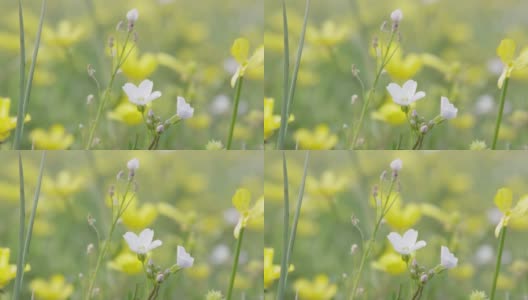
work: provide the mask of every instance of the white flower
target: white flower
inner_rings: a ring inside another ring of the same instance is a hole
[[[409,80],[401,87],[395,83],[391,83],[387,86],[387,90],[392,97],[394,102],[398,104],[403,106],[407,106],[416,101],[421,99],[426,96],[425,92],[421,91],[416,93],[417,87],[417,82],[413,80]]]
[[[457,115],[458,109],[451,103],[450,103],[448,98],[442,96],[441,99],[441,114],[442,118],[447,119],[447,120],[455,118]]]
[[[395,232],[391,232],[387,237],[393,246],[394,250],[399,253],[403,255],[408,255],[417,250],[422,248],[426,246],[426,241],[417,241],[418,232],[413,229],[408,229],[404,234],[402,238],[399,234]]]
[[[138,169],[139,167],[139,160],[137,158],[133,158],[127,162],[127,167],[130,171],[134,171]]]
[[[131,83],[126,83],[122,88],[128,97],[129,101],[139,106],[144,106],[154,100],[158,98],[162,95],[159,91],[152,92],[153,86],[153,82],[147,79],[143,81],[137,86]]]
[[[178,95],[177,102],[177,116],[181,119],[187,119],[192,117],[194,113],[194,108],[192,108],[190,104],[188,104],[184,98],[179,96]]]
[[[390,164],[391,169],[394,171],[400,171],[402,169],[403,165],[403,164],[402,160],[398,158],[398,159],[393,160]]]
[[[150,251],[162,245],[162,241],[158,240],[152,241],[153,239],[154,231],[148,228],[142,231],[139,236],[132,232],[128,232],[124,234],[124,238],[129,246],[130,250],[138,254],[145,254]]]
[[[403,18],[403,14],[401,10],[399,8],[391,13],[391,17],[392,21],[396,22],[400,22]]]
[[[139,16],[138,10],[134,8],[134,9],[131,10],[127,12],[127,20],[130,22],[136,22]]]
[[[185,248],[181,246],[177,246],[177,265],[181,268],[188,268],[192,267],[193,263],[194,263],[194,259],[190,254],[186,252]]]
[[[458,258],[455,257],[454,254],[451,253],[447,247],[443,246],[441,246],[441,265],[445,267],[446,269],[450,269],[456,267],[458,262]]]

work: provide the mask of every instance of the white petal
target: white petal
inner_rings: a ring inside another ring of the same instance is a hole
[[[425,241],[421,240],[423,241],[418,241],[413,247],[413,251],[418,250],[426,246],[427,245]]]
[[[425,97],[426,95],[426,93],[422,91],[419,91],[419,92],[415,94],[412,98],[411,102],[414,102],[419,100]]]
[[[407,80],[409,81],[405,82],[402,88],[404,90],[405,94],[409,96],[409,99],[411,99],[414,95],[416,92],[417,86],[417,82],[413,80]]]
[[[140,83],[139,87],[138,87],[143,97],[144,96],[146,100],[150,95],[152,91],[153,87],[153,82],[147,79]]]
[[[137,252],[138,248],[138,236],[132,232],[126,232],[123,236],[129,247],[133,252]]]
[[[418,233],[417,231],[413,229],[408,229],[404,234],[402,238],[406,245],[413,245],[415,244],[417,240]]]
[[[159,98],[162,96],[162,93],[158,91],[153,92],[147,99],[147,102],[150,102]]]
[[[162,241],[160,240],[156,240],[152,242],[148,247],[148,251],[152,250],[162,245]]]
[[[145,248],[149,246],[147,245],[150,245],[153,239],[154,233],[154,231],[148,228],[146,228],[140,233],[139,237],[139,241],[140,245],[144,246]]]
[[[401,104],[401,99],[404,97],[403,92],[400,86],[394,83],[390,83],[386,88],[389,93],[393,99],[395,103]]]
[[[138,89],[134,84],[130,83],[126,83],[122,88],[123,90],[130,100],[137,97],[138,95]]]
[[[396,250],[401,248],[402,246],[402,238],[399,234],[395,232],[390,232],[387,237],[393,246]]]

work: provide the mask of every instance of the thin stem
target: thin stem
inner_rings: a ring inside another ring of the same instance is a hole
[[[242,226],[240,230],[239,235],[237,242],[233,264],[230,280],[230,284],[229,286],[227,295],[226,300],[231,300],[232,294],[233,289],[236,276],[239,258],[240,254],[244,231],[245,228]]]
[[[153,290],[151,292],[148,297],[148,300],[153,300],[157,298],[160,286],[160,285],[156,283],[154,286]]]
[[[500,129],[503,113],[505,102],[508,87],[509,83],[509,77],[506,77],[502,90],[500,101],[499,111],[498,114],[495,127],[494,136],[491,149],[494,150],[496,149],[496,146]]]
[[[351,149],[355,149],[358,138],[363,124],[364,118],[370,102],[372,98],[375,93],[378,83],[384,68],[390,59],[391,59],[395,52],[389,57],[389,51],[391,47],[394,40],[395,34],[394,30],[391,35],[390,40],[386,48],[385,55],[384,53],[377,73],[372,87],[366,96],[366,98],[363,104],[358,124],[355,130],[353,135]]]
[[[233,111],[230,126],[228,138],[226,146],[226,150],[230,150],[231,148],[233,135],[237,117],[238,113],[239,103],[240,99],[241,91],[243,84],[243,78],[242,76],[238,78],[236,85],[236,89],[234,103]]]
[[[283,98],[281,114],[281,125],[279,131],[277,146],[278,149],[284,149],[284,140],[286,132],[286,126],[288,117],[288,105],[287,101],[288,97],[289,75],[289,42],[288,27],[287,12],[285,0],[282,1],[283,23],[283,36],[284,40],[283,44],[284,50],[284,55],[283,78]]]
[[[421,298],[424,286],[421,283],[418,288],[412,298],[412,300],[417,300]]]
[[[289,185],[287,168],[287,164],[285,152],[283,152],[283,178],[284,200],[284,210],[283,233],[283,247],[281,265],[280,275],[280,279],[277,292],[277,299],[282,300],[284,296],[284,290],[286,282],[286,278],[288,270],[288,258],[287,251],[288,253],[289,225]]]
[[[502,258],[502,256],[505,240],[507,229],[506,225],[501,228],[500,236],[500,240],[498,252],[493,281],[492,288],[490,294],[490,300],[494,300],[495,298],[496,287],[500,270]]]
[[[23,15],[22,0],[19,0],[19,20],[20,52],[20,76],[19,87],[20,91],[17,116],[17,124],[15,132],[15,137],[13,145],[13,149],[19,149],[20,145],[21,127],[22,129],[23,120],[25,116],[23,114],[24,101],[25,71],[25,61],[26,57],[25,48],[25,43],[24,22]]]
[[[23,262],[24,254],[23,255],[24,247],[24,243],[25,221],[25,200],[24,179],[23,166],[21,154],[19,151],[19,185],[20,187],[19,192],[20,208],[19,231],[19,251],[18,255],[17,264],[16,278],[14,288],[14,295],[13,299],[18,300],[20,292],[22,281],[22,274],[24,270],[24,260]]]

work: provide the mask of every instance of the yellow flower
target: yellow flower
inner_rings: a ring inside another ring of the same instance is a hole
[[[511,39],[503,39],[497,49],[497,54],[501,60],[504,65],[504,69],[498,81],[498,87],[502,88],[505,79],[510,78],[513,71],[518,71],[522,70],[528,66],[528,47],[523,49],[518,57],[515,57],[517,47],[515,42]]]
[[[406,80],[410,79],[420,71],[423,65],[422,60],[420,55],[414,54],[409,54],[404,59],[401,48],[397,48],[395,53],[392,57],[387,64],[385,68],[387,72],[393,79],[400,80]]]
[[[10,117],[9,114],[10,106],[11,102],[10,98],[6,98],[0,97],[0,142],[4,141],[9,137],[12,130],[16,128],[17,118],[15,117]],[[29,115],[25,117],[24,123],[31,119]]]
[[[397,275],[403,273],[407,270],[407,266],[401,255],[396,253],[393,251],[388,251],[383,254],[377,260],[372,263],[373,268],[387,273],[391,275]]]
[[[236,39],[231,48],[231,53],[232,55],[239,65],[238,69],[233,76],[231,80],[231,87],[235,87],[235,85],[238,79],[244,77],[246,71],[254,73],[259,73],[264,72],[264,47],[262,46],[256,49],[251,58],[249,55],[249,51],[250,45],[248,39],[243,38]]]
[[[202,114],[197,114],[193,115],[193,117],[187,120],[186,121],[186,125],[191,128],[196,129],[206,129],[210,127],[212,121],[210,116],[209,115],[205,113],[200,113]]]
[[[108,118],[131,126],[136,125],[143,123],[143,117],[140,111],[138,111],[137,106],[125,99],[125,101],[121,101],[113,110],[108,112],[107,115]]]
[[[464,113],[451,120],[450,121],[453,126],[460,129],[470,129],[474,127],[476,121],[474,116],[473,115],[468,113]]]
[[[147,53],[144,54],[140,57],[136,48],[133,49],[121,67],[121,69],[128,78],[133,80],[140,81],[148,77],[156,70],[158,66],[158,62],[157,58],[155,54]]]
[[[501,273],[502,274],[499,274],[497,281],[497,289],[504,290],[511,290],[515,288],[516,284],[514,278],[511,277]]]
[[[9,264],[10,253],[10,249],[8,248],[0,248],[0,290],[6,286],[10,281],[16,277],[16,273],[17,267],[15,264]],[[26,265],[24,271],[29,271],[30,269],[29,265]]]
[[[408,229],[415,225],[421,218],[421,211],[419,206],[415,204],[407,204],[404,208],[400,197],[398,196],[392,201],[394,201],[390,209],[387,213],[385,217],[386,222],[394,229],[398,231],[403,231]]]
[[[18,34],[16,34],[5,32],[0,32],[0,49],[4,49],[10,51],[14,53],[18,53],[20,44],[20,39]]]
[[[318,124],[313,132],[303,128],[297,130],[294,136],[296,141],[298,142],[301,149],[312,150],[328,150],[333,148],[337,144],[338,140],[337,135],[331,134],[329,129],[327,125],[323,124]]]
[[[266,140],[273,135],[276,130],[280,128],[281,119],[280,115],[273,115],[274,107],[274,98],[264,98],[264,139]],[[291,114],[288,120],[288,123],[294,121],[294,116]]]
[[[332,47],[344,41],[347,37],[349,33],[349,28],[347,25],[343,24],[339,26],[331,20],[326,20],[322,25],[320,30],[313,27],[309,27],[307,31],[307,40],[314,44],[327,47]]]
[[[143,271],[143,266],[142,262],[138,259],[137,254],[133,253],[129,251],[123,251],[116,256],[113,260],[108,262],[108,267],[111,269],[130,275],[138,274]]]
[[[139,207],[136,199],[132,200],[122,216],[122,223],[126,226],[131,230],[137,231],[148,227],[154,222],[158,215],[158,212],[155,205],[148,203],[144,204],[140,207]]]
[[[234,233],[235,238],[238,239],[240,234],[240,229],[247,227],[249,221],[254,221],[264,217],[264,197],[259,198],[256,202],[253,207],[250,207],[251,198],[251,194],[248,189],[240,188],[235,193],[232,199],[232,205],[236,208],[240,215],[238,223],[235,228]]]
[[[315,178],[311,177],[307,177],[307,189],[311,194],[323,197],[326,199],[331,199],[335,197],[339,193],[345,190],[347,186],[348,182],[348,178],[345,176],[336,176],[336,174],[330,171],[324,171],[319,180]]]
[[[174,71],[180,75],[185,82],[191,75],[195,73],[197,66],[196,62],[192,61],[182,61],[168,54],[164,53],[157,53],[157,60],[161,66],[164,66]],[[214,77],[216,78],[216,73]]]
[[[264,284],[264,288],[267,289],[272,285],[274,281],[280,278],[281,265],[273,265],[274,249],[272,248],[264,248]],[[289,265],[288,272],[294,271],[294,265]]]
[[[434,69],[438,71],[443,74],[447,80],[453,79],[456,74],[460,71],[461,65],[459,62],[448,62],[434,55],[426,53],[421,55],[421,59],[424,65]]]
[[[160,214],[169,218],[180,225],[183,231],[187,231],[196,222],[197,218],[196,212],[190,211],[185,213],[173,206],[167,203],[163,202],[157,205],[158,210]]]
[[[73,291],[73,285],[66,283],[63,275],[53,275],[49,281],[41,279],[37,279],[33,280],[30,284],[30,289],[35,293],[36,299],[43,300],[63,300],[67,299],[72,295]]]
[[[30,138],[36,149],[47,150],[63,150],[69,148],[72,144],[74,140],[73,135],[66,133],[65,128],[59,124],[55,124],[50,127],[49,132],[39,128],[34,130],[30,134]]]
[[[302,300],[330,300],[336,295],[337,291],[337,284],[329,284],[329,278],[325,275],[322,274],[315,277],[314,281],[310,281],[305,279],[301,279],[297,280],[294,284],[294,288],[298,291],[299,298]]]
[[[402,111],[401,107],[392,101],[386,102],[376,111],[372,112],[371,117],[375,120],[382,121],[391,125],[400,125],[405,123],[407,119],[406,114]]]
[[[512,209],[513,198],[511,189],[506,188],[502,188],[498,190],[494,199],[494,202],[498,209],[504,214],[500,221],[495,230],[495,236],[498,237],[503,227],[508,227],[510,221],[515,221],[516,219],[520,219],[525,216],[528,211],[528,195],[522,197]]]
[[[57,25],[56,31],[50,28],[45,27],[43,31],[43,39],[48,43],[56,46],[68,48],[79,42],[85,35],[85,28],[80,25],[74,27],[71,22],[64,20]]]
[[[60,171],[56,177],[56,178],[45,177],[43,181],[43,188],[46,194],[64,199],[68,198],[77,192],[83,187],[84,183],[83,177],[79,176],[74,176],[70,173],[66,171]]]
[[[459,265],[457,267],[450,270],[449,271],[450,275],[451,275],[455,278],[461,280],[468,280],[472,278],[475,272],[475,268],[471,264],[467,263]]]

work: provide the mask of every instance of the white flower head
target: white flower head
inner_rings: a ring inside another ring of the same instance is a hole
[[[418,233],[415,229],[410,229],[405,232],[403,236],[401,236],[395,232],[391,232],[387,237],[391,243],[395,251],[403,255],[409,255],[414,252],[426,246],[426,242],[422,240],[417,242]]]
[[[134,23],[132,22],[136,22],[139,16],[138,10],[134,8],[135,9],[131,9],[133,10],[128,11],[126,16],[128,21]]]
[[[139,167],[139,160],[137,158],[133,158],[127,162],[127,167],[130,171],[134,171],[138,169]]]
[[[448,248],[444,246],[441,246],[441,265],[447,269],[450,269],[456,267],[458,262],[458,258],[454,256],[454,254],[450,252]]]
[[[138,254],[145,254],[154,249],[162,245],[162,241],[158,240],[153,241],[154,231],[148,228],[142,231],[139,236],[132,232],[128,232],[124,234],[124,238],[128,245],[130,250]]]
[[[402,9],[395,9],[391,14],[391,20],[394,22],[400,22],[403,18],[403,14],[401,10]]]
[[[425,97],[427,95],[422,91],[416,92],[417,88],[417,82],[413,80],[409,80],[401,87],[395,83],[391,83],[387,86],[387,90],[390,94],[394,102],[402,106],[408,106],[412,103]]]
[[[441,114],[442,118],[447,120],[455,118],[457,116],[458,110],[449,100],[447,97],[442,96],[441,99]]]
[[[194,259],[190,254],[186,252],[185,248],[181,246],[177,246],[177,265],[181,268],[188,268],[192,267],[193,263],[194,263]]]
[[[398,159],[393,160],[390,164],[391,169],[394,171],[400,171],[402,169],[403,165],[403,164],[402,160],[398,158]]]
[[[187,119],[192,117],[194,113],[194,108],[192,108],[190,104],[188,104],[184,98],[180,96],[178,96],[177,101],[177,116],[181,119]]]
[[[146,79],[137,86],[131,83],[126,83],[122,88],[125,93],[128,97],[129,101],[139,106],[144,106],[158,98],[163,94],[159,91],[152,92],[153,88],[153,82],[147,79]]]

